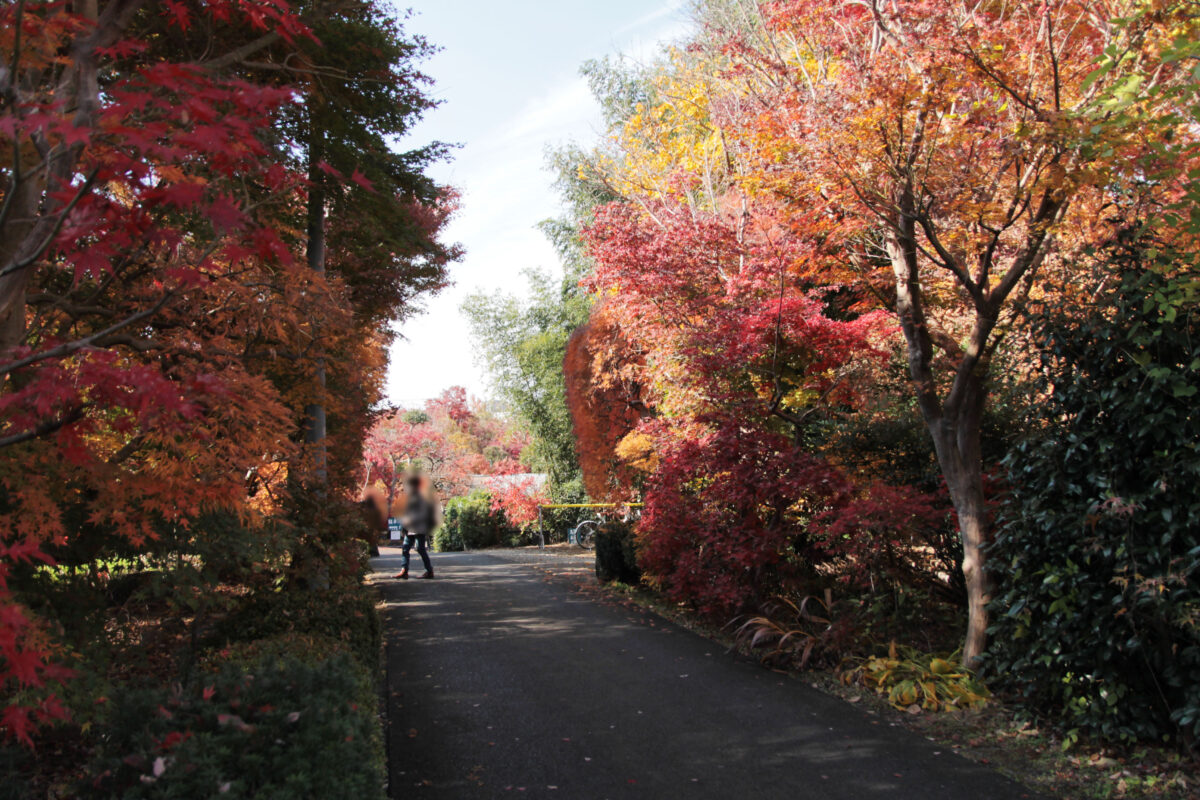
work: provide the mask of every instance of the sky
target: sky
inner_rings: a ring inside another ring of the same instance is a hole
[[[422,66],[434,82],[429,93],[442,104],[417,125],[402,145],[409,148],[434,140],[461,144],[448,163],[435,165],[429,172],[438,182],[456,187],[462,195],[462,208],[445,231],[445,240],[463,244],[466,258],[450,266],[451,287],[423,302],[424,312],[404,322],[392,350],[386,389],[386,402],[411,408],[457,384],[474,397],[490,397],[486,374],[478,362],[460,306],[465,297],[475,292],[525,294],[524,270],[532,268],[562,273],[556,254],[535,226],[539,221],[560,215],[561,207],[545,164],[545,148],[573,141],[586,144],[601,136],[601,114],[578,70],[584,60],[624,54],[637,60],[650,60],[662,45],[683,38],[691,24],[685,0],[408,0],[414,15],[405,22],[406,31],[424,36],[442,50]]]

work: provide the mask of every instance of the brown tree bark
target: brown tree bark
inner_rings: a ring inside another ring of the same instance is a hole
[[[1001,312],[1017,287],[1036,271],[1048,248],[1048,229],[1066,208],[1066,203],[1049,192],[1042,195],[1023,246],[994,284],[986,279],[994,264],[982,258],[979,278],[972,278],[961,263],[937,246],[936,223],[917,204],[910,164],[898,170],[904,177],[897,181],[887,246],[896,284],[896,309],[906,342],[910,376],[922,415],[934,444],[936,456],[957,517],[963,550],[962,568],[968,599],[968,619],[962,658],[965,666],[976,668],[986,646],[991,587],[986,569],[986,546],[991,538],[983,483],[981,432],[991,354],[999,341],[995,329]],[[920,267],[925,254],[917,237],[923,235],[944,260],[936,265],[952,273],[971,299],[974,320],[967,342],[961,348],[953,338],[932,330],[927,316]],[[935,342],[952,364],[939,381],[934,368]],[[918,152],[919,125],[911,152]]]
[[[308,157],[309,192],[307,214],[307,243],[306,254],[308,267],[318,275],[325,275],[326,249],[326,194],[320,165],[324,157],[324,130],[317,120],[316,101],[310,98]],[[326,425],[326,410],[322,399],[326,386],[326,372],[324,356],[318,344],[314,344],[315,350],[313,388],[317,400],[306,405],[301,426],[311,463],[308,482],[322,488],[327,482]],[[313,326],[313,337],[319,337],[319,331]]]
[[[27,288],[39,258],[51,244],[73,202],[45,198],[48,188],[68,185],[74,175],[83,144],[51,143],[44,135],[34,132],[31,141],[15,139],[12,152],[0,156],[8,174],[0,210],[0,351],[19,345],[24,337]],[[66,99],[77,127],[87,128],[95,125],[100,102],[98,50],[112,45],[124,34],[137,10],[146,0],[112,0],[101,7],[96,0],[79,0],[75,11],[93,23],[91,30],[80,35],[69,48],[70,61],[52,87],[37,87],[51,90],[54,97]],[[20,40],[14,60],[0,70],[0,109],[20,103],[30,90],[24,79],[45,80],[43,76],[23,76],[20,69]],[[85,182],[80,192],[89,191],[91,182]]]

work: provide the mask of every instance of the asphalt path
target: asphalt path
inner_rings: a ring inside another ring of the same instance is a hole
[[[799,679],[769,671],[651,613],[610,602],[537,568],[489,553],[433,554],[437,579],[398,581],[388,577],[398,570],[399,550],[385,548],[374,564],[384,603],[387,736],[390,798],[537,797],[586,800],[626,798],[770,798],[838,800],[909,798],[916,800],[1002,800],[1037,797],[1032,792],[901,727],[820,692]]]

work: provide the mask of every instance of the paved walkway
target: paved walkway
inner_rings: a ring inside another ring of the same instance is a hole
[[[596,601],[531,566],[489,553],[433,554],[438,579],[398,581],[383,577],[398,570],[399,550],[385,548],[375,564],[385,603],[389,772],[391,798],[480,798],[529,797],[591,800],[623,798],[822,799],[1003,800],[1034,797],[1033,793],[924,739],[788,677],[764,669],[647,612]]]

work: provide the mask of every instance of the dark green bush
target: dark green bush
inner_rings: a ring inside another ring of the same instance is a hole
[[[1056,713],[1069,729],[1118,740],[1200,735],[1200,417],[1195,399],[1200,389],[1200,323],[1173,305],[1180,284],[1135,263],[1094,308],[1074,311],[1074,319],[1051,315],[1040,318],[1037,331],[1048,398],[1029,426],[1037,432],[1018,445],[1006,461],[1010,488],[990,558],[998,583],[991,634],[990,669],[1034,707]]]
[[[490,493],[484,490],[477,490],[464,497],[451,498],[446,505],[443,523],[434,534],[434,547],[441,552],[475,549],[493,546],[505,546],[515,544],[520,532],[508,522],[503,512],[492,510]]]
[[[372,596],[360,587],[319,591],[293,589],[253,594],[216,626],[205,642],[210,648],[219,648],[231,644],[288,635],[324,635],[339,642],[365,667],[374,670],[377,665],[382,641],[380,624]]]
[[[282,524],[269,522],[251,530],[233,513],[213,512],[197,517],[187,527],[158,520],[155,529],[156,537],[135,555],[126,544],[114,544],[101,537],[99,542],[85,545],[74,540],[85,537],[85,527],[64,546],[51,548],[57,564],[51,568],[22,565],[11,581],[12,588],[33,611],[63,627],[64,638],[77,648],[103,638],[107,608],[131,604],[166,605],[171,613],[202,620],[227,610],[229,595],[213,590],[221,583],[255,584],[269,581],[270,567],[283,561],[287,535]]]
[[[381,738],[367,671],[344,653],[313,664],[294,658],[265,657],[252,663],[231,663],[217,675],[205,676],[192,690],[128,690],[114,697],[103,726],[101,751],[80,794],[95,798],[251,798],[265,800],[382,798],[384,782]]]
[[[293,531],[275,521],[269,521],[257,526],[249,526],[235,514],[224,512],[212,512],[199,517],[186,528],[179,526],[162,526],[160,541],[166,551],[160,559],[161,566],[175,570],[181,565],[171,557],[178,552],[193,555],[192,567],[201,571],[192,581],[209,585],[223,582],[238,582],[245,581],[283,561],[287,550],[292,544]]]
[[[230,643],[206,651],[200,658],[200,672],[212,674],[218,673],[230,663],[251,664],[265,660],[293,659],[307,665],[313,666],[329,658],[340,654],[353,655],[347,642],[325,634],[290,632],[266,638]]]
[[[620,581],[627,584],[638,584],[642,575],[637,563],[634,532],[630,525],[618,522],[609,522],[600,526],[595,536],[595,569],[597,578],[602,582]]]
[[[0,775],[6,776],[0,782],[0,800],[31,800],[34,796],[34,792],[23,773],[28,769],[31,758],[30,751],[11,742],[0,742]]]
[[[358,585],[369,570],[369,545],[377,540],[379,532],[370,530],[362,505],[342,500],[329,500],[313,492],[295,500],[290,516],[290,540],[288,547],[291,559],[288,571],[290,581],[300,587],[321,590],[331,587]]]

